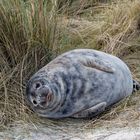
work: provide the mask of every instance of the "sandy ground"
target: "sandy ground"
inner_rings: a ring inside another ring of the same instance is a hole
[[[37,125],[33,124],[26,124],[19,122],[16,123],[16,125],[12,125],[8,130],[1,132],[0,133],[0,140],[140,140],[140,122],[136,122],[137,124],[137,126],[130,127],[128,126],[119,128],[114,125],[116,124],[112,124],[115,126],[109,127],[105,127],[105,125],[101,126],[102,127],[89,128],[83,127],[88,123],[80,120],[78,122],[74,120],[69,120],[65,122],[61,122],[59,125],[57,124],[53,126],[48,126],[44,124]]]

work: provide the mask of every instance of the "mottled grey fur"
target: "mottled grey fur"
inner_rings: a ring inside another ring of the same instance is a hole
[[[88,49],[76,49],[63,54],[58,57],[45,66],[32,76],[27,85],[26,98],[28,102],[32,109],[40,115],[49,118],[54,118],[73,117],[78,118],[91,117],[100,113],[105,110],[105,108],[111,105],[132,94],[133,88],[133,81],[132,76],[128,67],[123,61],[116,57],[99,51]]]

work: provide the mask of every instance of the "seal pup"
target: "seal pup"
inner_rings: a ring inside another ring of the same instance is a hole
[[[131,73],[128,67],[123,61],[116,57],[106,53],[100,51],[88,49],[76,49],[65,53],[59,56],[53,60],[48,64],[42,68],[36,73],[31,77],[27,84],[26,93],[26,99],[29,105],[38,115],[49,118],[53,118],[57,119],[67,117],[81,118],[92,117],[104,111],[108,107],[126,97],[132,94],[133,91],[140,89],[140,85],[134,81],[133,81]]]

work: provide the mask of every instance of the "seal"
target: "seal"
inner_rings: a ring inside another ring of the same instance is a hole
[[[123,61],[116,57],[106,53],[100,51],[89,49],[76,49],[65,53],[59,56],[53,60],[48,64],[42,68],[31,77],[27,84],[26,91],[26,95],[25,95],[27,102],[34,112],[35,111],[38,115],[45,117],[57,119],[62,118],[68,117],[81,118],[92,117],[101,113],[108,107],[116,103],[122,99],[132,94],[133,90],[133,81],[131,73],[128,67]],[[139,89],[137,85],[135,81],[135,89]]]

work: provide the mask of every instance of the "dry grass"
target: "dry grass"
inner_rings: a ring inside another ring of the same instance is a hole
[[[20,120],[34,122],[36,120],[40,121],[38,117],[34,115],[27,107],[24,100],[24,95],[26,83],[30,76],[41,67],[45,65],[59,53],[75,48],[95,48],[121,57],[130,67],[135,78],[140,81],[140,41],[139,30],[140,32],[140,4],[139,0],[124,0],[115,2],[101,3],[97,3],[100,1],[89,1],[89,3],[83,0],[79,5],[79,0],[73,1],[66,1],[72,4],[67,3],[65,4],[61,1],[52,0],[48,3],[42,0],[30,0],[25,2],[21,0],[1,0],[0,3],[0,128],[5,127],[6,124],[16,120]],[[102,120],[107,122],[115,118],[120,114],[128,110],[132,111],[138,104],[139,94],[135,94],[130,100],[129,98],[122,104],[114,108],[108,113],[96,121],[96,125],[102,124]],[[137,97],[137,100],[133,102],[134,97]],[[137,115],[137,110],[132,118]],[[92,126],[94,126],[94,121],[91,122]],[[138,116],[136,119],[140,119]],[[81,5],[83,6],[81,10]]]
[[[20,119],[26,120],[28,116],[28,110],[24,102],[24,91],[27,79],[36,71],[52,59],[57,53],[57,46],[56,48],[57,38],[59,31],[55,28],[57,27],[56,16],[56,6],[53,1],[48,5],[41,0],[36,1],[27,1],[25,4],[23,1],[15,0],[2,0],[0,3],[0,62],[0,122],[1,126],[2,125],[15,120]]]
[[[140,2],[137,0],[131,2],[128,0],[124,0],[122,1],[117,1],[116,3],[106,4],[103,3],[97,6],[90,8],[90,10],[81,15],[74,19],[73,18],[68,19],[64,18],[65,22],[65,26],[70,27],[68,28],[69,30],[67,36],[67,40],[69,40],[70,45],[75,47],[78,46],[83,47],[100,49],[106,52],[119,56],[123,56],[123,52],[124,53],[128,50],[137,48],[138,44],[136,44],[136,37],[139,41],[140,23],[140,13],[139,15],[140,9]],[[135,42],[131,42],[134,41],[135,39]],[[79,22],[76,21],[78,20]]]

